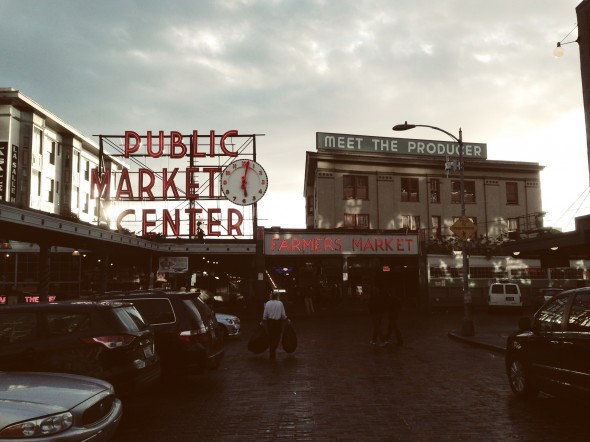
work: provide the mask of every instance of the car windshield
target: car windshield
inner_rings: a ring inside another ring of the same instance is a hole
[[[561,330],[564,319],[565,311],[569,297],[567,296],[558,296],[548,303],[537,313],[535,323],[536,321],[536,326],[539,330],[544,332],[551,331],[557,331]]]

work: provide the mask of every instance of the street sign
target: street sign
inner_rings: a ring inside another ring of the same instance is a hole
[[[460,217],[449,229],[460,239],[465,241],[473,237],[477,231],[477,227],[469,218],[465,217]]]

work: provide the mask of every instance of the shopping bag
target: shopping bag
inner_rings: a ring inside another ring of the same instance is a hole
[[[256,354],[264,353],[269,346],[269,338],[266,329],[263,325],[258,325],[256,329],[250,338],[248,342],[248,350]]]
[[[296,350],[298,342],[296,333],[294,328],[291,323],[286,323],[283,330],[282,338],[281,342],[283,349],[286,353],[292,353]]]

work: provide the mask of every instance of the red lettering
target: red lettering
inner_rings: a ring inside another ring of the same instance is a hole
[[[144,168],[140,168],[139,171],[139,200],[143,200],[143,194],[146,193],[151,201],[155,200],[155,197],[152,191],[152,187],[154,186],[155,182],[155,175],[153,171],[149,169]],[[144,185],[144,177],[149,177],[149,183]]]
[[[91,173],[91,198],[94,199],[95,197],[95,186],[97,190],[97,195],[101,196],[106,195],[110,195],[110,184],[111,170],[109,169],[103,172],[101,179],[98,175],[98,169],[94,168]]]
[[[400,251],[404,251],[404,247],[403,246],[404,240],[402,239],[397,239],[397,250]]]
[[[215,219],[214,216],[216,214],[220,214],[222,210],[218,208],[209,209],[209,210],[207,214],[208,216],[207,226],[208,228],[208,236],[221,236],[221,232],[217,230],[213,230],[214,227],[217,227],[221,225],[221,220],[219,219]]]
[[[4,297],[0,296],[0,304],[5,304],[7,301],[7,297]]]
[[[375,250],[373,245],[371,239],[367,239],[366,243],[365,243],[363,251],[366,250]]]
[[[228,235],[232,235],[234,230],[236,231],[236,235],[242,235],[241,226],[243,222],[243,217],[242,213],[238,210],[231,207],[228,211]],[[234,216],[237,218],[236,222],[232,221]]]
[[[25,296],[25,302],[28,303],[39,303],[40,301],[39,297],[37,296]]]
[[[211,184],[215,182],[215,174],[219,173],[223,170],[219,167],[210,168],[206,167],[207,168],[203,168],[203,172],[207,172],[209,175],[209,197],[211,198],[215,197],[214,192],[216,186],[215,186]]]
[[[273,237],[271,240],[271,250],[276,250],[276,243],[278,240],[278,238]]]
[[[143,235],[147,234],[148,230],[149,227],[153,227],[156,225],[156,221],[148,220],[148,216],[150,215],[154,215],[157,211],[154,209],[143,209],[142,212],[142,229]]]
[[[352,242],[352,250],[354,251],[358,249],[362,250],[363,249],[362,240],[360,239],[354,239],[353,237]]]
[[[278,250],[280,251],[284,249],[289,250],[289,246],[287,241],[286,240],[282,240]]]
[[[408,251],[412,250],[413,243],[413,239],[408,239],[410,238],[406,239],[406,242],[408,246]]]
[[[49,302],[53,302],[55,301],[57,297],[56,296],[52,296],[48,295],[48,300]]]
[[[117,218],[116,222],[116,226],[118,231],[122,231],[123,228],[121,224],[122,220],[127,216],[136,214],[134,209],[127,209],[120,213]]]
[[[164,132],[159,130],[158,141],[159,141],[158,146],[159,149],[156,151],[153,150],[153,140],[152,131],[147,131],[147,152],[150,157],[154,158],[158,158],[163,155],[165,142],[164,141]]]
[[[168,235],[168,225],[172,230],[172,234],[176,236],[180,236],[180,212],[179,208],[174,210],[175,216],[173,220],[170,214],[169,210],[163,210],[163,235],[166,236]]]
[[[225,132],[220,141],[220,146],[223,152],[228,156],[232,157],[236,157],[238,156],[238,152],[234,152],[227,149],[226,144],[226,139],[229,137],[238,135],[238,131],[236,130],[232,130]]]
[[[335,242],[336,246],[335,250],[338,251],[342,251],[342,243],[341,238],[336,238]]]
[[[393,239],[386,239],[386,250],[394,251],[392,250],[394,250],[392,246]]]
[[[297,238],[292,238],[291,241],[291,247],[293,251],[298,250],[296,251],[301,251],[301,243],[299,239]]]
[[[174,167],[172,174],[168,178],[168,169],[164,167],[163,172],[163,199],[167,201],[167,193],[169,188],[171,187],[175,198],[179,200],[180,196],[178,190],[174,182],[174,179],[179,169]]]
[[[183,141],[183,137],[181,133],[173,130],[170,134],[170,158],[181,158],[185,156],[187,152],[187,148]],[[176,153],[176,149],[178,147],[180,148],[180,152]]]
[[[379,238],[376,238],[375,241],[375,249],[383,251],[384,249],[383,244],[383,240]]]
[[[134,199],[134,197],[128,169],[124,168],[121,175],[115,198],[118,200],[121,199],[121,195],[126,195],[130,201]],[[126,186],[125,190],[123,186]]]
[[[141,138],[136,132],[132,131],[125,131],[124,154],[125,158],[129,158],[130,154],[138,151],[141,144]],[[131,147],[130,142],[133,139],[135,143],[133,147]]]
[[[192,137],[192,156],[195,157],[205,157],[205,154],[203,153],[198,152],[198,131],[194,129]]]
[[[192,191],[199,188],[199,183],[194,180],[194,173],[199,171],[199,168],[190,168],[190,167],[186,169],[186,198],[190,200],[191,199],[198,199],[200,195],[196,192]],[[212,188],[215,186],[209,186]]]
[[[313,251],[313,246],[314,242],[313,239],[308,239],[310,240],[303,239],[302,243],[303,245],[302,251],[305,251],[307,248],[309,251]]]

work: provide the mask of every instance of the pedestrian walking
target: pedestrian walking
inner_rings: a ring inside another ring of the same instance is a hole
[[[385,297],[385,310],[388,323],[383,344],[386,345],[390,343],[391,335],[395,333],[397,345],[402,347],[403,343],[403,339],[398,324],[398,318],[401,308],[401,299],[395,287],[382,287]]]
[[[276,356],[276,351],[281,339],[283,325],[283,321],[291,322],[288,317],[287,317],[283,303],[278,298],[278,293],[273,291],[271,294],[271,299],[265,303],[262,320],[262,324],[265,325],[269,338],[269,355],[271,360],[275,360]]]

